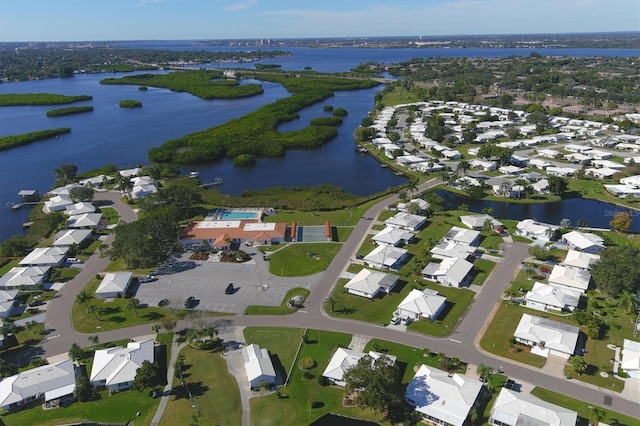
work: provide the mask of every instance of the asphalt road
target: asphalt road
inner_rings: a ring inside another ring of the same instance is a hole
[[[634,417],[640,418],[640,403],[622,398],[620,394],[604,389],[548,374],[543,370],[484,353],[477,344],[480,334],[492,311],[501,301],[500,297],[520,264],[528,256],[526,244],[512,243],[505,247],[505,259],[488,278],[483,289],[451,335],[446,338],[434,338],[411,332],[402,332],[383,326],[354,321],[330,318],[324,313],[323,304],[353,255],[364,239],[374,218],[389,204],[397,201],[398,196],[392,196],[371,207],[359,221],[321,278],[302,309],[295,314],[284,316],[235,316],[226,318],[235,326],[269,326],[313,328],[369,336],[418,348],[425,348],[455,356],[468,363],[476,365],[482,363],[496,369],[500,366],[507,375],[514,379],[523,381]],[[47,356],[67,352],[73,341],[86,345],[87,336],[76,332],[71,325],[70,309],[76,295],[88,280],[106,267],[109,259],[101,259],[95,254],[87,263],[82,273],[64,286],[58,297],[51,302],[47,313],[46,328],[49,334],[40,347]],[[149,334],[152,325],[144,325],[129,328],[98,333],[101,342]],[[129,207],[116,201],[114,207],[119,211],[123,220],[131,221],[133,213]],[[419,186],[420,192],[438,184],[438,180],[433,179]],[[189,327],[188,322],[181,322],[177,329]],[[109,197],[108,193],[99,195]],[[112,194],[115,199],[119,194]]]

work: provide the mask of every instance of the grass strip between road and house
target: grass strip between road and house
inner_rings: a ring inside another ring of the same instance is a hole
[[[301,243],[291,244],[275,252],[269,256],[269,272],[276,276],[293,277],[307,276],[325,271],[339,250],[343,245],[339,243],[323,242],[321,243]]]

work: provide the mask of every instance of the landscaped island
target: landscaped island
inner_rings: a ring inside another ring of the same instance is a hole
[[[32,132],[20,135],[15,135],[0,137],[0,150],[3,150],[30,143],[36,141],[56,137],[62,134],[68,133],[72,130],[69,128],[55,128],[57,129],[44,130]]]

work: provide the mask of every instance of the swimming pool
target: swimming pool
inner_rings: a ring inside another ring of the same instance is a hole
[[[263,212],[262,209],[228,209],[220,208],[212,213],[212,220],[232,221],[245,220],[260,220]]]

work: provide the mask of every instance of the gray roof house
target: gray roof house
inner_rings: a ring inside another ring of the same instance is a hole
[[[426,220],[426,217],[402,212],[398,212],[397,214],[392,217],[385,220],[385,224],[388,226],[394,227],[410,231],[416,231],[420,229],[424,224]]]
[[[378,246],[363,258],[363,261],[369,266],[380,269],[399,269],[406,259],[408,250],[392,246]]]
[[[33,249],[28,255],[18,263],[22,266],[39,266],[48,267],[58,266],[62,263],[66,256],[67,251],[67,247],[42,247]]]
[[[123,296],[126,292],[132,280],[133,274],[132,272],[117,272],[115,273],[106,273],[95,293],[97,298],[103,299],[110,298],[116,298],[118,295]]]
[[[0,278],[0,288],[18,288],[23,287],[32,288],[38,285],[43,284],[51,267],[47,266],[29,266],[25,267],[15,267],[10,270]]]
[[[379,294],[387,294],[391,291],[398,281],[398,277],[396,275],[388,274],[364,268],[354,276],[344,287],[348,293],[367,298],[373,299]]]
[[[551,355],[555,355],[567,359],[575,353],[580,329],[578,327],[555,321],[546,318],[538,317],[527,314],[523,314],[519,323],[516,328],[514,335],[517,341],[532,347],[531,352],[544,357]]]
[[[401,229],[393,227],[388,226],[376,234],[372,237],[372,241],[379,245],[384,245],[399,246],[404,245],[408,243],[414,238],[414,234],[408,231]]]
[[[89,229],[63,229],[54,235],[52,246],[66,246],[79,245],[83,243],[93,232]]]
[[[421,272],[424,278],[429,280],[436,281],[444,285],[456,287],[460,287],[464,285],[469,272],[473,269],[473,264],[461,258],[448,258],[439,263],[430,262]]]

